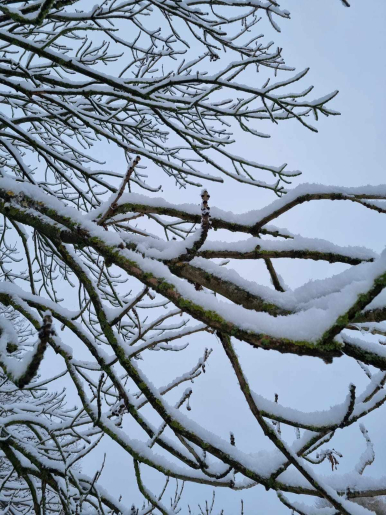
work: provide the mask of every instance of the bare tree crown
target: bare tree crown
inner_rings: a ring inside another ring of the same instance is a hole
[[[366,482],[365,472],[374,460],[374,449],[366,426],[359,425],[366,451],[359,457],[354,480],[336,486],[332,476],[342,456],[328,445],[335,435],[383,405],[385,400],[386,356],[381,343],[385,333],[386,256],[361,247],[343,247],[324,240],[301,237],[273,224],[281,215],[304,203],[327,199],[355,203],[379,213],[385,213],[386,186],[336,187],[307,184],[289,187],[299,172],[288,170],[287,164],[258,162],[236,154],[239,130],[257,138],[269,138],[259,127],[291,120],[314,132],[319,117],[339,115],[330,105],[337,91],[315,99],[307,82],[307,69],[297,73],[285,62],[282,51],[258,32],[265,21],[267,30],[277,31],[290,14],[274,0],[99,0],[95,5],[79,0],[0,1],[0,211],[1,215],[0,358],[1,370],[0,505],[11,513],[86,513],[177,514],[182,507],[184,482],[241,490],[260,485],[278,492],[278,499],[295,514],[362,514],[381,505],[386,486],[382,481]],[[254,392],[236,349],[246,346],[322,360],[348,359],[357,361],[369,380],[362,393],[351,383],[344,400],[327,412],[306,413],[281,405],[278,395],[271,401]],[[220,347],[230,364],[247,407],[274,449],[264,460],[256,460],[238,447],[237,437],[231,432],[228,441],[212,434],[190,416],[191,383],[205,371],[212,352],[210,345],[184,370],[173,365],[174,356],[188,348],[188,339],[202,333]],[[104,438],[113,440],[132,463],[143,504],[126,505],[103,490],[100,469],[90,478],[77,465]],[[273,266],[277,258],[308,259],[348,265],[341,274],[290,291]],[[226,180],[273,191],[270,205],[241,215],[228,211],[210,196],[211,184]],[[272,289],[242,277],[228,264],[235,260],[262,260],[272,281]],[[168,381],[161,386],[145,375],[146,357],[161,351],[169,356]],[[162,197],[160,182],[191,189],[192,203],[184,204]],[[55,352],[63,370],[47,378],[36,376],[50,349]],[[65,376],[77,395],[77,407],[69,410],[64,392],[55,392],[55,382]],[[149,467],[167,478],[161,494],[147,484],[143,471]],[[240,240],[219,242],[210,236],[215,229],[240,235]],[[317,464],[331,463],[331,479],[319,476]],[[313,508],[293,498],[295,494],[319,500]],[[126,163],[126,170],[110,166],[113,153]],[[142,441],[127,431],[127,419],[141,432]],[[294,441],[289,441],[283,428],[295,427]],[[170,502],[166,501],[172,480],[178,484]],[[214,512],[214,499],[206,505],[206,514]]]

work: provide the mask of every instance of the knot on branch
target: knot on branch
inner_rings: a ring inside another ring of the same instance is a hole
[[[49,337],[56,334],[54,328],[52,327],[53,321],[51,313],[47,311],[44,316],[43,319],[43,323],[38,333],[40,340],[48,340]]]
[[[208,203],[210,196],[207,190],[203,189],[201,193],[202,202],[201,205],[201,228],[198,234],[199,237],[194,239],[194,243],[189,247],[186,248],[186,252],[173,259],[167,261],[170,265],[174,265],[178,263],[188,262],[192,260],[196,256],[198,252],[204,244],[207,238],[208,232],[211,227],[210,210]],[[196,290],[202,290],[203,288],[201,284],[188,279],[189,283],[194,284]]]
[[[206,234],[211,227],[210,210],[208,203],[210,196],[207,190],[203,189],[201,193],[202,202],[201,207],[201,224],[202,230],[206,232]]]

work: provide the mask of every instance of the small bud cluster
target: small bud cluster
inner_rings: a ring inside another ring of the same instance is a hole
[[[201,193],[202,202],[201,207],[201,211],[202,215],[201,222],[202,229],[206,230],[206,231],[210,229],[211,227],[210,214],[210,208],[208,204],[208,203],[210,196],[207,190],[203,189]]]
[[[46,339],[47,339],[51,336],[56,334],[55,331],[52,326],[53,322],[52,316],[50,312],[46,312],[43,318],[43,323],[38,333],[38,335],[41,340]]]

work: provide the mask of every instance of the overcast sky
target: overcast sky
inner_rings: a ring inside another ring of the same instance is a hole
[[[341,92],[330,106],[341,112],[342,116],[323,119],[316,125],[320,132],[316,135],[294,121],[263,127],[273,135],[270,140],[259,140],[240,133],[235,153],[249,156],[257,161],[278,165],[287,161],[289,169],[304,172],[292,183],[311,182],[354,186],[385,183],[385,125],[386,113],[385,92],[386,0],[353,0],[351,9],[344,8],[339,0],[283,0],[282,6],[291,11],[291,21],[281,21],[282,34],[277,34],[264,23],[266,36],[284,49],[285,60],[299,70],[312,67],[301,88],[313,83],[315,90],[310,94],[316,98],[337,89]],[[237,348],[255,391],[272,399],[276,391],[285,405],[304,410],[328,409],[331,404],[344,401],[350,381],[360,389],[366,384],[365,376],[352,360],[341,359],[328,366],[315,359],[281,356],[276,353],[253,350],[243,342]],[[215,337],[204,336],[193,339],[191,349],[181,357],[167,353],[162,359],[157,352],[144,366],[147,373],[161,383],[168,377],[168,360],[173,360],[173,367],[195,362],[205,346],[213,347],[214,351],[206,374],[196,381],[190,416],[212,431],[226,438],[230,430],[235,433],[237,446],[252,452],[267,448],[267,444],[246,408],[228,364]],[[384,246],[384,221],[379,214],[346,203],[317,202],[299,207],[274,223],[304,236],[321,237],[340,244],[366,245],[380,252]],[[115,495],[123,494],[124,502],[138,501],[129,456],[106,440],[85,464],[85,472],[91,473],[107,450],[107,461],[101,481]],[[259,208],[275,199],[275,194],[227,180],[224,185],[209,184],[212,205],[237,212]],[[239,514],[240,498],[245,498],[245,515],[290,513],[276,500],[276,495],[259,487],[241,494],[223,490],[217,493],[215,515],[223,508],[226,515]],[[282,260],[276,265],[288,286],[295,287],[313,278],[321,278],[344,270],[343,266],[304,261],[298,263]],[[385,474],[386,452],[382,420],[385,412],[383,408],[366,419],[365,423],[375,444],[376,460],[367,473],[376,475]],[[364,448],[358,426],[344,430],[345,437],[336,439],[333,445],[344,454],[337,473],[350,471]],[[187,513],[186,502],[190,503],[194,513],[198,513],[195,504],[211,497],[211,488],[187,485],[182,514]],[[261,263],[244,263],[236,268],[251,280],[269,285],[267,273]],[[199,190],[177,191],[170,185],[165,187],[165,196],[176,202],[199,202]],[[113,166],[122,166],[122,160],[110,155],[105,157]],[[259,87],[261,78],[249,76],[248,80]],[[150,488],[152,474],[145,476]],[[319,469],[328,473],[327,463]],[[257,26],[255,30],[260,32],[264,28]],[[210,235],[220,239],[221,234]],[[136,431],[129,426],[127,432]]]

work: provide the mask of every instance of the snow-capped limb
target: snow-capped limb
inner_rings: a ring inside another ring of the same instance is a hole
[[[381,370],[386,370],[386,357],[385,348],[381,344],[372,342],[367,340],[363,338],[355,338],[345,334],[340,338],[344,342],[345,348],[345,354],[353,358],[363,362],[362,358],[363,354],[367,352],[371,356],[371,360],[365,363],[369,365],[372,365]]]
[[[179,400],[175,405],[175,409],[179,409],[187,400],[187,406],[189,406],[189,400],[192,394],[192,390],[187,388]],[[165,422],[163,422],[152,439],[148,442],[148,446],[151,448],[159,437],[160,437],[164,430],[166,429],[167,425]]]
[[[280,422],[296,427],[307,429],[311,431],[332,431],[350,424],[350,418],[353,413],[355,405],[355,387],[350,384],[350,392],[346,400],[343,404],[334,406],[329,411],[306,413],[284,407],[276,402],[270,401],[253,392],[252,393],[255,402],[258,406],[262,416]]]
[[[354,469],[361,475],[362,475],[366,467],[371,465],[374,462],[375,458],[374,448],[370,438],[367,430],[363,424],[361,424],[360,429],[365,439],[366,443],[366,449],[361,456],[359,461]]]
[[[300,515],[339,515],[335,508],[323,508],[319,509],[302,503],[296,502],[290,502],[288,498],[284,496],[282,492],[277,492],[278,499],[282,502],[283,505],[293,511],[291,512]]]
[[[386,212],[385,208],[369,201],[374,200],[386,200],[386,185],[355,187],[333,186],[326,186],[319,184],[309,184],[305,183],[285,192],[282,197],[264,208],[241,214],[221,210],[216,207],[211,207],[211,219],[213,228],[224,229],[234,232],[248,233],[254,235],[275,233],[275,230],[270,230],[265,226],[281,215],[299,205],[315,200],[344,200],[357,203],[377,212],[382,213]],[[126,193],[121,197],[114,214],[123,214],[131,212],[146,214],[152,213],[175,217],[188,222],[199,223],[201,218],[199,206],[195,204],[175,204],[165,201],[162,197],[151,198],[135,193]],[[95,210],[94,218],[104,209],[102,206]]]
[[[23,10],[11,8],[7,8],[6,6],[0,6],[0,11],[9,16],[9,18],[16,22],[21,23],[41,25],[46,17],[54,6],[57,0],[42,0],[42,1],[33,5],[33,9],[25,9],[27,16],[24,15]],[[34,12],[37,11],[36,15]],[[34,14],[31,16],[32,12]]]
[[[309,249],[301,250],[294,249],[292,250],[263,250],[257,245],[255,250],[249,251],[248,252],[228,250],[204,250],[197,253],[197,255],[210,259],[220,258],[227,259],[240,259],[244,260],[255,259],[308,259],[318,261],[326,261],[330,263],[344,263],[352,265],[358,264],[364,261],[372,261],[374,258],[363,259],[363,258],[347,256],[343,254],[333,253],[314,251]]]
[[[200,208],[198,204],[177,204],[171,203],[160,197],[149,197],[142,194],[134,193],[125,193],[122,197],[115,211],[115,216],[111,220],[112,223],[115,219],[116,215],[123,215],[128,213],[153,214],[159,214],[177,218],[177,224],[183,221],[195,223],[200,223],[201,217]],[[251,226],[254,223],[249,223],[250,214],[241,215],[228,211],[222,210],[216,207],[211,207],[211,217],[212,227],[216,229],[225,229],[234,232],[238,232],[254,234]],[[287,238],[293,237],[287,230],[268,225],[264,228],[262,228],[259,234],[265,234]],[[96,209],[91,211],[88,215],[91,218],[97,218],[105,207],[103,203]]]
[[[167,242],[149,235],[133,237],[129,237],[125,240],[131,249],[139,251],[144,255],[161,261],[174,263],[190,261],[196,256],[208,259],[222,258],[229,259],[253,259],[282,258],[303,259],[324,260],[331,263],[341,262],[353,265],[366,261],[372,261],[377,255],[374,251],[361,247],[343,246],[335,245],[325,240],[313,238],[306,238],[296,235],[284,241],[278,240],[271,241],[255,237],[244,240],[232,242],[210,241],[197,230],[193,235],[187,236],[184,240]]]
[[[359,323],[352,324],[346,328],[355,331],[360,331],[361,333],[362,334],[386,336],[386,328],[385,328],[383,323],[371,322],[366,322],[368,323],[357,324]]]
[[[284,240],[264,240],[260,238],[252,238],[236,242],[231,242],[207,241],[197,255],[209,259],[217,258],[240,259],[257,259],[267,257],[272,259],[279,258],[325,260],[331,263],[336,262],[341,262],[353,265],[358,264],[363,261],[371,261],[377,256],[371,249],[367,249],[363,247],[346,247],[333,244],[325,240],[313,238],[305,238],[300,236],[294,235],[292,239]]]
[[[128,357],[133,357],[137,356],[146,349],[151,348],[154,350],[158,350],[162,348],[164,350],[180,350],[180,347],[175,348],[168,343],[174,340],[178,340],[184,337],[203,331],[207,330],[207,326],[200,324],[201,325],[190,327],[192,326],[188,326],[187,328],[177,332],[173,330],[162,333],[162,335],[158,337],[155,337],[146,341],[146,340],[139,345],[134,345],[128,353]],[[188,344],[187,343],[182,346],[181,350],[185,348]],[[168,344],[161,347],[162,346],[159,345],[164,343]]]
[[[314,200],[345,200],[357,203],[380,213],[386,212],[385,210],[376,205],[366,202],[366,200],[379,199],[386,199],[386,185],[355,187],[348,187],[326,186],[318,184],[301,184],[287,193],[287,195],[273,202],[271,205],[264,208],[258,213],[259,220],[254,223],[254,230],[256,231],[261,227],[298,205]]]
[[[356,315],[353,321],[355,323],[364,323],[368,322],[372,323],[374,322],[378,323],[382,322],[386,320],[386,306],[382,307],[375,308],[371,308],[371,304],[369,307]]]
[[[168,384],[163,387],[159,388],[160,395],[164,395],[178,386],[183,383],[188,381],[193,382],[193,380],[204,372],[206,363],[212,351],[212,350],[205,349],[205,352],[202,358],[199,359],[197,364],[191,369],[187,372],[182,375],[175,378],[172,382]],[[137,402],[135,403],[138,409],[142,408],[142,407],[148,403],[147,398],[143,399],[143,395],[141,391],[137,394]]]

